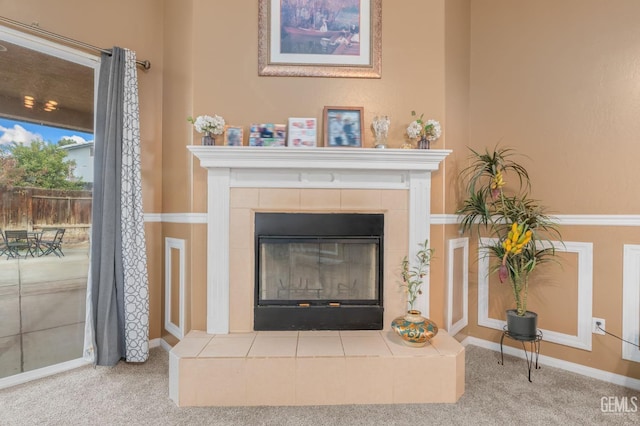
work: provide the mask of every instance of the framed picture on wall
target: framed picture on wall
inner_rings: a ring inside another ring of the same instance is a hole
[[[363,107],[324,107],[324,147],[363,147]]]
[[[300,76],[381,78],[381,36],[382,0],[336,0],[319,2],[314,1],[259,0],[259,38],[258,48],[259,76]]]
[[[225,125],[224,146],[243,146],[243,127],[237,126]]]

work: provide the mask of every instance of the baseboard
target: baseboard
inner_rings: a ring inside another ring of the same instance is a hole
[[[171,352],[170,351],[173,347],[167,343],[164,339],[160,338],[154,338],[156,339],[151,339],[149,342],[149,348],[161,347],[162,348],[167,352]]]
[[[78,368],[84,366],[92,364],[81,358],[29,371],[0,379],[0,389],[7,388],[39,379]]]
[[[539,355],[539,362],[552,367],[575,373],[632,389],[640,391],[640,380],[598,369],[543,355]],[[472,345],[500,352],[500,347],[499,343],[489,341],[469,336],[464,339],[461,343],[463,346]],[[505,345],[503,345],[503,353],[523,359],[525,358],[524,352],[520,349]]]

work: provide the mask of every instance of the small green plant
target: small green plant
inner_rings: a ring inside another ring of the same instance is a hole
[[[423,280],[427,273],[429,264],[434,251],[434,249],[428,247],[428,239],[419,244],[420,249],[416,255],[416,263],[411,265],[406,255],[401,262],[402,274],[401,272],[402,280],[401,286],[404,287],[408,295],[409,310],[414,310],[414,305],[418,295],[422,294],[422,290]]]

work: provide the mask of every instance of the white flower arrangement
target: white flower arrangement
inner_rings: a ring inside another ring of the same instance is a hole
[[[191,117],[188,118],[188,121],[193,124],[196,131],[200,133],[209,133],[215,135],[219,135],[224,132],[225,124],[225,120],[220,116],[214,114],[213,116],[206,115],[198,116],[195,120]]]
[[[419,118],[410,123],[407,129],[407,135],[412,139],[425,137],[428,141],[432,142],[437,140],[441,135],[441,126],[439,122],[431,119],[423,122],[423,113]],[[416,116],[415,111],[412,111],[412,116]]]

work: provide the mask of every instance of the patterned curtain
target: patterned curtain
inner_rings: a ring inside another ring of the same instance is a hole
[[[85,327],[85,343],[84,358],[98,365],[114,365],[121,359],[131,362],[144,362],[148,357],[148,339],[149,311],[147,266],[141,191],[139,117],[136,59],[134,52],[115,47],[111,55],[103,54],[99,80],[95,138],[94,175],[90,266],[87,295],[87,319]]]

